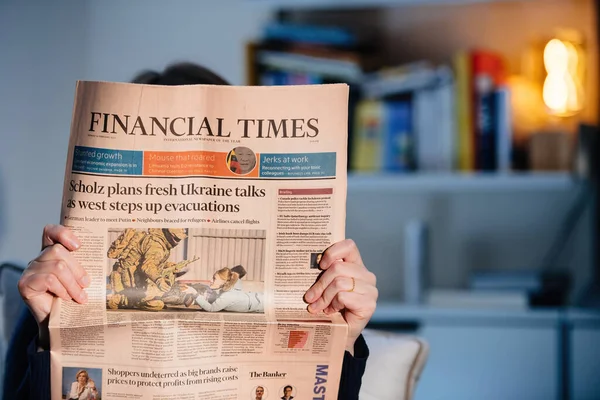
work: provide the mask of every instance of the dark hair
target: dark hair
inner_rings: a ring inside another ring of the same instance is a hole
[[[230,85],[226,80],[214,72],[205,67],[193,63],[185,62],[175,63],[170,65],[161,73],[151,70],[147,70],[140,73],[131,81],[134,83],[149,84],[174,86],[181,85],[207,84],[212,85]]]
[[[232,268],[231,269],[232,272],[234,272],[238,273],[239,277],[239,279],[242,279],[246,274],[247,273],[245,269],[242,265],[237,265]]]
[[[284,393],[286,389],[289,388],[291,390],[293,390],[293,387],[290,385],[286,385],[283,390],[284,390]]]

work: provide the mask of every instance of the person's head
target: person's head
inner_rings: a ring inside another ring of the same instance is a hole
[[[181,62],[172,64],[166,67],[164,71],[160,73],[152,70],[147,70],[140,73],[132,80],[132,83],[175,86],[180,85],[192,85],[196,84],[219,85],[230,85],[225,79],[207,68],[200,65],[188,62]]]
[[[244,175],[252,171],[256,165],[256,156],[250,148],[242,146],[239,146],[233,149],[238,163],[240,167],[239,175],[240,174]]]
[[[211,289],[220,289],[223,291],[229,291],[235,284],[239,280],[239,275],[231,270],[231,269],[226,267],[219,270],[214,273],[210,286]]]
[[[255,391],[256,397],[257,400],[262,398],[264,394],[264,388],[262,386],[258,386]]]
[[[185,229],[179,228],[170,228],[166,229],[163,229],[164,234],[168,241],[175,244],[179,243],[179,242],[187,237],[187,235],[185,231]]]
[[[81,370],[77,372],[76,377],[77,382],[81,385],[85,385],[88,383],[89,377],[88,372],[85,370]]]
[[[292,394],[292,386],[288,385],[284,387],[283,391],[284,397],[290,397]]]
[[[237,273],[240,279],[244,278],[246,276],[247,272],[243,266],[241,265],[237,265],[232,268],[231,267],[231,271]]]

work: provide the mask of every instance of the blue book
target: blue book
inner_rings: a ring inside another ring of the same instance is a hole
[[[498,171],[507,172],[511,170],[512,164],[512,139],[513,141],[511,106],[511,94],[508,87],[499,87],[495,93],[496,113],[497,151],[497,165]]]
[[[413,130],[412,111],[412,103],[407,99],[406,101],[390,101],[385,103],[384,118],[386,122],[382,143],[383,167],[384,171],[391,171],[400,172],[413,170],[415,165],[415,150]]]
[[[269,40],[277,40],[291,42],[298,42],[322,45],[326,45],[344,47],[351,47],[356,45],[358,41],[356,35],[346,29],[338,27],[308,25],[272,22],[266,25],[264,29],[264,39]]]
[[[497,116],[496,105],[496,97],[494,91],[494,83],[491,77],[486,75],[481,75],[476,79],[475,108],[475,128],[476,136],[475,140],[476,146],[476,165],[478,170],[485,171],[495,171],[497,168],[497,125],[496,120]]]

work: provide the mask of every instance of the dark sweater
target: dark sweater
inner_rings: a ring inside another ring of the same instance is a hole
[[[21,317],[11,341],[7,355],[4,382],[4,400],[50,400],[50,351],[44,351],[38,352],[36,347],[38,327],[30,312],[26,310]],[[351,400],[358,399],[359,392],[369,352],[367,345],[361,335],[355,344],[354,356],[346,352],[344,356],[342,372],[338,400]]]

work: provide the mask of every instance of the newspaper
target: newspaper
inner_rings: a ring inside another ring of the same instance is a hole
[[[344,84],[276,87],[164,86],[98,82],[77,82],[65,177],[61,222],[72,229],[83,245],[74,255],[91,278],[86,305],[56,299],[50,317],[52,399],[142,399],[165,400],[279,399],[289,394],[297,399],[336,399],[348,327],[341,315],[309,314],[302,296],[321,274],[318,265],[323,250],[345,237],[347,117],[348,87]]]

